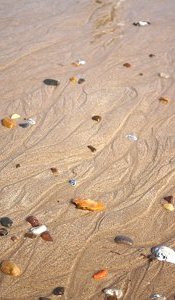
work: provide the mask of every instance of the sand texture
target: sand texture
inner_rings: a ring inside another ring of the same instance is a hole
[[[173,300],[175,293],[175,264],[165,263],[155,260],[150,263],[146,256],[150,253],[150,248],[161,243],[175,249],[175,212],[168,211],[162,207],[162,197],[170,195],[175,196],[175,17],[175,0],[137,0],[117,1],[99,0],[95,1],[85,0],[76,1],[70,0],[0,0],[0,27],[1,43],[0,66],[0,96],[1,119],[15,113],[21,116],[20,123],[25,118],[33,118],[37,123],[26,128],[16,127],[11,129],[1,126],[0,133],[1,148],[0,153],[0,217],[7,216],[13,220],[13,224],[7,236],[0,236],[0,260],[9,259],[21,267],[22,273],[18,278],[0,273],[0,300],[38,300],[42,295],[51,299],[76,300],[107,300],[101,290],[107,287],[117,287],[123,290],[123,300],[147,300],[154,293],[162,294],[169,300]],[[31,225],[24,220],[30,215],[35,215],[49,230],[54,242],[47,242],[39,237],[32,239],[23,237]],[[89,198],[103,203],[107,206],[104,211],[95,212],[77,209],[70,201],[75,198]],[[134,241],[133,246],[115,244],[114,237],[121,234],[128,236]],[[107,277],[98,281],[94,280],[91,276],[100,269],[107,269],[109,273]],[[66,288],[62,298],[52,295],[52,290],[59,286]],[[60,85],[55,87],[44,84],[43,80],[48,78],[60,80]],[[131,23],[141,20],[150,21],[150,25],[143,27],[135,26]],[[86,79],[82,84],[75,83],[68,81],[73,76]],[[86,64],[77,67],[71,64],[78,59],[86,60]],[[77,186],[71,186],[68,181],[73,178],[77,180]],[[93,115],[101,116],[101,122],[92,121]],[[159,102],[159,97],[168,97],[168,103]],[[162,78],[158,74],[162,72],[168,74],[170,78]],[[129,140],[129,134],[135,134],[136,140]],[[49,168],[57,168],[57,174],[53,174]],[[15,243],[10,237],[15,235],[19,238]],[[96,151],[92,152],[87,145],[95,147]],[[127,62],[130,66],[123,66]]]

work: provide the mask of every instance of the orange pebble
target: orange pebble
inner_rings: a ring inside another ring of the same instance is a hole
[[[15,121],[11,119],[6,117],[7,118],[5,118],[1,121],[2,125],[8,128],[12,128],[16,127],[16,122]]]
[[[107,276],[108,275],[108,271],[106,270],[101,270],[99,271],[93,275],[93,277],[95,280],[99,280]]]

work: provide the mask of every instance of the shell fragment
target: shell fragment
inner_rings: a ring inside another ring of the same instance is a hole
[[[30,228],[29,231],[30,232],[36,235],[40,235],[44,232],[48,231],[47,227],[45,225],[41,225],[39,226]]]
[[[156,259],[160,261],[164,261],[175,264],[175,251],[172,249],[166,246],[162,245],[160,246],[158,246],[151,248],[151,252]]]

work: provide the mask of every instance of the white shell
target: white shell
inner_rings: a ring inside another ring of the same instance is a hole
[[[36,123],[36,121],[34,119],[30,118],[25,120],[27,121],[26,122],[30,124],[31,125],[35,125]]]
[[[76,63],[80,65],[85,65],[86,63],[86,61],[84,60],[78,59]]]
[[[150,294],[150,299],[157,299],[162,300],[166,300],[166,297],[159,294],[152,294],[151,296]]]
[[[12,114],[10,118],[13,120],[14,119],[19,119],[21,116],[19,114],[13,113],[15,114]]]
[[[155,257],[156,258],[160,261],[164,261],[169,262],[175,264],[175,251],[172,249],[166,246],[156,246],[151,249],[151,252]]]
[[[29,231],[30,232],[36,235],[39,235],[48,230],[46,226],[45,225],[41,225],[39,226],[30,228]]]
[[[170,78],[170,75],[162,72],[160,74],[159,72],[159,77],[167,79]]]
[[[126,138],[131,141],[137,141],[138,139],[136,135],[134,134],[130,134],[126,135]]]
[[[136,22],[141,26],[145,26],[151,24],[149,22],[145,21],[138,21],[140,22]]]
[[[118,300],[119,299],[123,296],[123,293],[121,289],[113,288],[106,288],[102,291],[106,294],[104,295],[111,296],[116,296]]]

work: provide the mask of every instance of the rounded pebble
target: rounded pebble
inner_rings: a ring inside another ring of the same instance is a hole
[[[52,293],[55,295],[63,295],[64,293],[64,289],[65,291],[64,287],[58,287],[54,288],[54,289]]]
[[[77,182],[76,179],[70,179],[69,182],[71,186],[76,186]]]
[[[2,226],[7,227],[8,227],[8,228],[12,226],[13,222],[9,217],[2,217],[1,219],[0,217],[0,222]]]
[[[151,295],[150,294],[150,299],[157,299],[162,300],[166,300],[166,297],[156,293]]]
[[[114,241],[119,244],[133,245],[133,243],[134,243],[132,239],[126,236],[122,235],[119,235],[115,237]]]
[[[45,225],[41,225],[37,227],[33,227],[29,229],[29,232],[35,234],[35,235],[39,235],[46,231],[48,231],[46,226]]]
[[[103,288],[103,293],[108,296],[111,297],[115,296],[116,298],[114,299],[119,299],[123,297],[123,293],[121,289],[115,288],[105,288],[104,290]]]
[[[1,122],[3,126],[8,128],[12,128],[16,127],[16,122],[13,120],[7,117],[3,119],[2,120]]]
[[[20,123],[19,126],[23,128],[26,128],[30,126],[30,124],[28,123]]]
[[[30,223],[32,226],[33,227],[41,226],[40,225],[39,220],[34,216],[28,216],[26,219],[26,221]]]
[[[58,86],[60,83],[60,81],[53,79],[46,79],[42,82],[45,84],[51,86]]]
[[[39,300],[52,300],[50,298],[44,297],[39,297]]]
[[[8,233],[7,229],[3,228],[0,228],[0,236],[4,236],[8,234]]]

